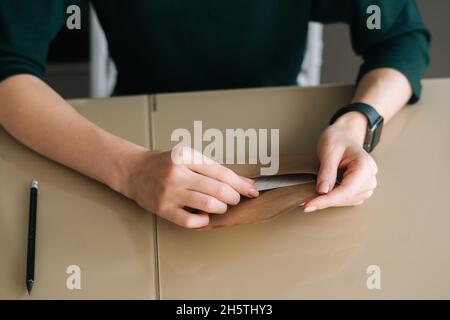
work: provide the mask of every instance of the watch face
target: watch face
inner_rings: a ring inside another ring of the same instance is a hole
[[[379,117],[374,125],[371,130],[372,132],[372,137],[370,145],[370,150],[369,152],[373,150],[378,143],[379,143],[383,127],[384,121],[383,117]]]

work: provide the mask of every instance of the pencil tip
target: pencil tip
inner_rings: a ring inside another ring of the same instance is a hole
[[[26,285],[28,294],[29,295],[31,295],[31,293],[33,286],[33,282],[34,281],[31,280],[27,281]]]

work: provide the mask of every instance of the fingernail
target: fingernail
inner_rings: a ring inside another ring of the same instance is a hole
[[[321,193],[327,193],[329,190],[329,183],[327,181],[323,181],[319,184],[318,188],[318,192]]]
[[[250,189],[248,195],[250,196],[248,197],[255,198],[259,196],[259,192],[255,189],[251,188],[253,189]]]
[[[316,209],[317,211],[317,207],[313,206],[309,207],[306,207],[304,210],[305,213],[310,213],[315,211]]]

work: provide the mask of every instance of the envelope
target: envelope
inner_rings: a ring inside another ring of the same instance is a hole
[[[273,187],[266,190],[261,189],[259,197],[253,199],[243,198],[237,206],[230,206],[226,213],[222,214],[210,214],[210,223],[206,226],[197,230],[209,230],[217,228],[234,226],[244,224],[259,223],[271,220],[289,211],[302,205],[307,201],[317,196],[316,189],[316,178],[319,167],[319,160],[314,156],[300,155],[280,157],[279,172],[272,178],[280,183],[279,187],[274,183]],[[239,174],[256,180],[256,184],[258,187],[258,179],[264,179],[270,183],[270,178],[259,174],[262,165],[236,165],[229,167]]]

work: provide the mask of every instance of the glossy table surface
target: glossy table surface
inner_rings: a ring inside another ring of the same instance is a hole
[[[0,174],[3,181],[0,194],[0,298],[26,298],[24,288],[28,185],[33,177],[41,182],[38,224],[37,271],[38,284],[32,298],[129,298],[148,299],[247,298],[302,299],[325,298],[450,298],[450,210],[446,201],[450,190],[449,109],[450,79],[425,80],[422,99],[417,105],[406,107],[385,127],[381,142],[373,154],[379,166],[378,187],[373,197],[360,207],[334,208],[306,215],[299,208],[268,222],[202,232],[183,229],[145,212],[130,201],[95,182],[33,153],[0,130]],[[329,85],[309,88],[279,88],[172,94],[96,100],[78,100],[71,103],[83,114],[106,129],[142,145],[158,149],[168,149],[173,145],[170,139],[173,129],[184,128],[192,130],[194,120],[202,120],[204,128],[280,128],[280,150],[282,155],[313,153],[318,136],[332,113],[351,98],[352,86]],[[80,264],[83,274],[82,290],[67,290],[65,267],[70,264]],[[376,267],[381,288],[369,290],[367,269]]]
[[[0,175],[3,182],[0,187],[0,299],[29,299],[25,289],[26,256],[28,221],[28,196],[31,179],[39,180],[36,243],[36,259],[35,282],[31,299],[119,299],[138,298],[155,299],[157,278],[155,263],[154,217],[143,210],[135,204],[100,184],[73,171],[40,156],[15,141],[0,129]],[[106,100],[78,101],[74,103],[80,112],[99,125],[138,144],[148,145],[146,113],[148,105],[146,96]],[[69,290],[66,282],[71,279],[73,269],[69,266],[78,266],[81,273],[81,290]],[[123,105],[133,105],[132,112],[124,112]],[[124,121],[133,124],[124,126]]]

